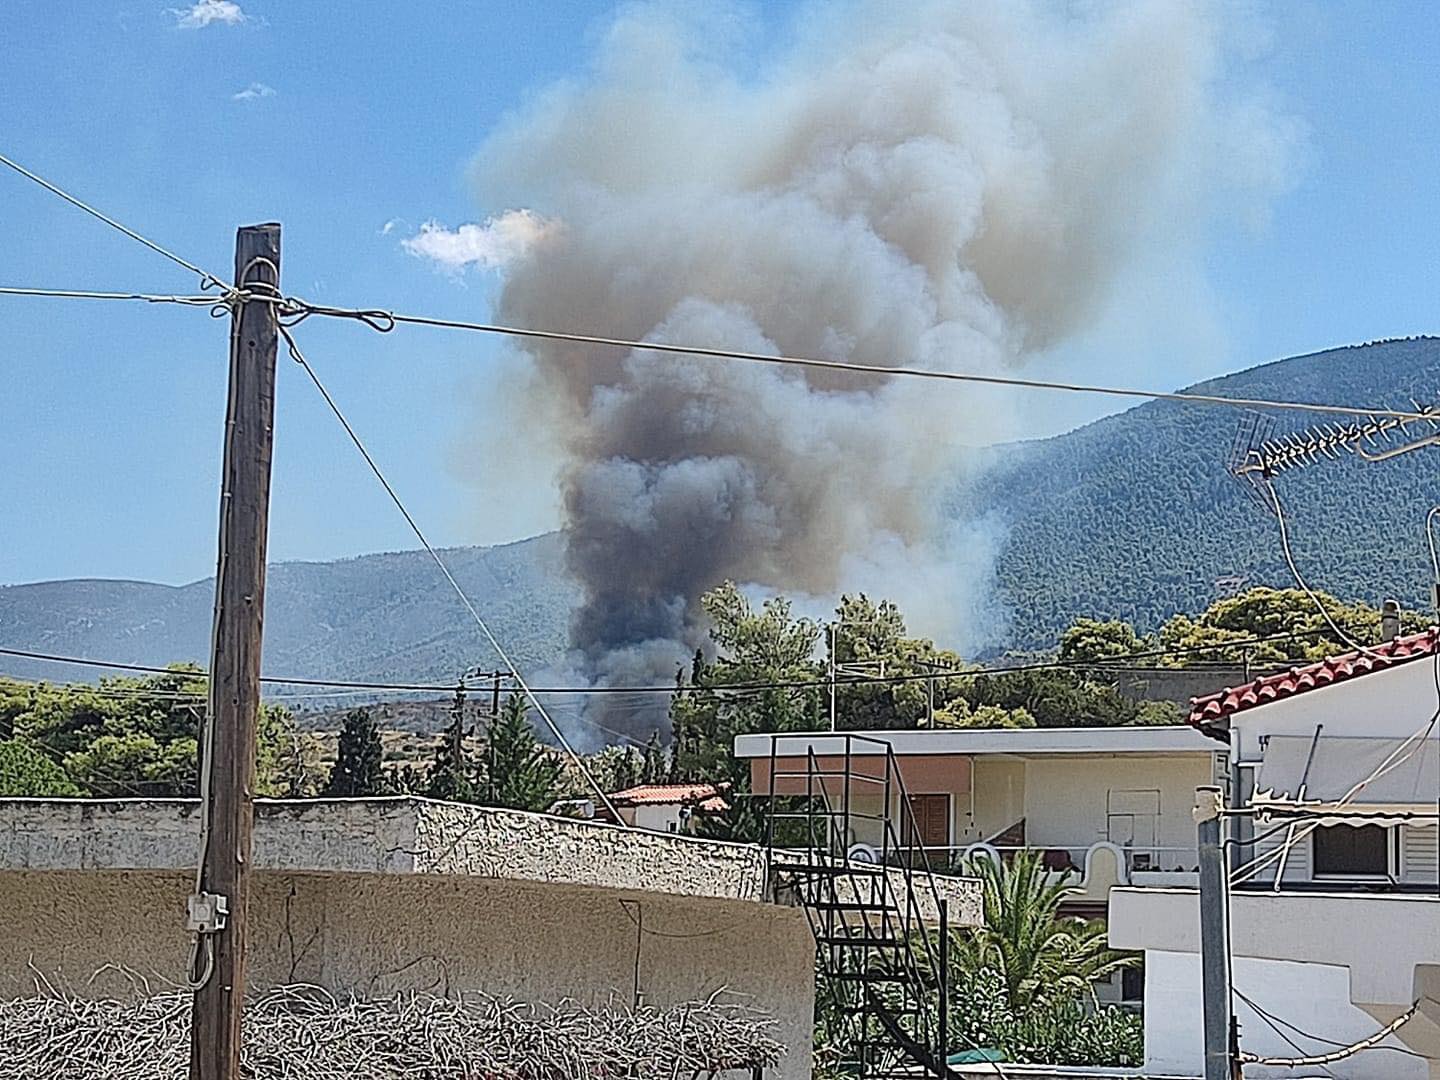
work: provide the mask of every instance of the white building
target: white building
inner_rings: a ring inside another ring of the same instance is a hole
[[[1382,1046],[1318,1068],[1253,1067],[1247,1076],[1328,1075],[1356,1080],[1440,1077],[1440,875],[1437,870],[1437,814],[1440,810],[1440,659],[1434,630],[1273,675],[1194,702],[1190,721],[1223,744],[1229,756],[1232,806],[1257,812],[1231,819],[1232,947],[1242,1050],[1264,1057],[1310,1056],[1364,1038],[1416,1006],[1415,1015]],[[1192,889],[1128,887],[1111,893],[1110,934],[1114,946],[1146,950],[1146,1067],[1158,1071],[1199,1073],[1202,1063],[1197,895]],[[1390,815],[1368,822],[1290,822],[1261,812],[1294,809]]]
[[[1074,870],[1083,889],[1075,913],[1103,914],[1109,887],[1118,883],[1194,883],[1198,862],[1195,830],[1191,817],[1195,787],[1213,782],[1217,744],[1188,726],[1116,728],[938,729],[738,736],[734,753],[751,763],[752,792],[765,793],[771,789],[772,755],[778,793],[803,794],[803,782],[794,777],[812,752],[823,767],[837,770],[848,745],[852,760],[850,841],[878,849],[883,843],[876,824],[885,796],[869,778],[864,762],[892,749],[914,811],[916,836],[904,845],[924,848],[931,864],[938,869],[977,849],[1002,854],[1020,848],[1041,849],[1053,870]]]
[[[723,792],[717,785],[702,783],[638,785],[607,795],[624,824],[646,830],[671,833],[691,833],[697,817],[723,813],[730,809]],[[595,806],[596,816],[604,816],[604,807]]]

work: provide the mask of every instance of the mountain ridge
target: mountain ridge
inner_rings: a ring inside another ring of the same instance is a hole
[[[1028,650],[1052,646],[1060,630],[1078,615],[1123,618],[1148,631],[1176,611],[1200,611],[1241,578],[1248,584],[1291,585],[1274,522],[1224,468],[1242,412],[1160,399],[1090,422],[1063,434],[987,448],[979,474],[959,484],[955,499],[958,514],[997,521],[1005,534],[995,568],[995,593],[1010,623],[1001,646]],[[382,681],[450,681],[468,667],[493,668],[500,662],[422,550],[272,563],[268,577],[265,670],[279,674]],[[1415,607],[1427,603],[1431,573],[1422,528],[1424,514],[1440,497],[1440,456],[1423,450],[1374,466],[1349,457],[1284,474],[1277,480],[1297,562],[1312,586],[1374,604],[1391,595]],[[144,664],[203,659],[208,646],[213,578],[178,584],[82,577],[0,587],[0,646]],[[1440,401],[1440,337],[1421,335],[1343,346],[1273,361],[1190,386],[1195,393],[1407,408],[1411,399]],[[540,670],[560,660],[578,589],[565,573],[561,536],[548,533],[503,545],[443,549],[452,571],[525,670]],[[96,671],[0,657],[0,672],[55,681],[90,680]],[[1276,434],[1324,421],[1320,414],[1278,415]]]

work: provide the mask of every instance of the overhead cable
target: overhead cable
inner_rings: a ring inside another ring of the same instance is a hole
[[[1350,1044],[1315,1034],[1268,1011],[1239,990],[1234,990],[1235,996],[1242,1001],[1300,1054],[1304,1054],[1304,1049],[1297,1045],[1279,1029],[1283,1027],[1303,1038],[1332,1047],[1345,1048]],[[1423,1060],[1428,1060],[1425,1056],[1405,1046],[1381,1045],[1374,1049],[1396,1052]]]
[[[991,668],[959,668],[890,675],[843,675],[832,678],[756,681],[734,683],[670,684],[530,687],[533,693],[557,696],[739,692],[836,686],[890,685],[935,680],[969,679],[1045,670],[1063,670],[1117,674],[1156,671],[1153,667],[1129,667],[1125,661],[1183,656],[1320,636],[1325,630],[1314,628],[1203,645],[1137,651],[1102,660],[1072,661],[1042,661]],[[455,683],[390,682],[261,675],[260,681],[267,684],[382,691],[454,693]],[[0,655],[51,663],[151,674],[178,674],[174,668],[72,656],[11,647],[0,647]],[[184,669],[178,673],[203,678],[208,674],[202,669]],[[463,683],[467,690],[485,689],[485,681]]]
[[[902,366],[855,362],[674,343],[618,338],[595,334],[523,327],[402,313],[381,309],[353,309],[316,305],[292,297],[284,300],[296,320],[313,315],[360,320],[383,333],[398,325],[413,325],[505,336],[718,359],[890,377],[909,377],[1018,388],[1048,390],[1253,409],[1258,408],[1355,416],[1370,420],[1381,416],[1406,421],[1431,419],[1428,413],[1316,403],[1243,398],[1180,391],[1170,392]]]
[[[1410,1020],[1418,1012],[1420,1002],[1416,1001],[1396,1018],[1364,1039],[1346,1045],[1327,1053],[1290,1058],[1260,1056],[1242,1051],[1239,1056],[1240,1063],[1289,1068],[1311,1066],[1322,1066],[1345,1059],[1382,1042]]]
[[[212,288],[224,290],[228,288],[225,281],[151,240],[66,191],[50,181],[26,168],[7,156],[0,154],[0,163],[6,166],[67,202],[194,274],[200,279],[201,290]]]

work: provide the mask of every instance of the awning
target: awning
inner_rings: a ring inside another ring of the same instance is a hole
[[[1434,806],[1440,796],[1440,744],[1433,733],[1419,746],[1402,738],[1307,736],[1270,736],[1265,747],[1254,798],[1256,802],[1298,802],[1333,804],[1345,798],[1357,784],[1385,766],[1383,774],[1370,781],[1348,801],[1354,806]]]

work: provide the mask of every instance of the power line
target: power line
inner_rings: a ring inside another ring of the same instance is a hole
[[[1241,1063],[1281,1067],[1324,1066],[1351,1056],[1375,1046],[1391,1035],[1413,1017],[1419,1009],[1418,1000],[1396,1018],[1364,1039],[1345,1045],[1328,1053],[1291,1058],[1264,1057],[1242,1052],[1240,1059]]]
[[[0,295],[6,295],[49,298],[144,302],[154,304],[174,304],[186,306],[214,308],[223,305],[223,301],[211,294],[162,294],[85,290],[70,290],[34,287],[0,286]]]
[[[276,304],[290,327],[313,315],[357,320],[382,333],[402,324],[452,329],[496,335],[785,366],[892,377],[903,376],[975,384],[1256,409],[1309,412],[1354,416],[1373,423],[1378,417],[1404,421],[1432,420],[1436,410],[1408,412],[1400,410],[1235,397],[1187,392],[1150,391],[1131,388],[833,360],[820,358],[618,338],[594,334],[519,327],[394,312],[386,309],[361,309],[312,304],[297,297],[255,296],[248,290],[238,289],[94,207],[1,153],[0,162],[53,194],[197,276],[202,289],[222,289],[225,303],[260,300]],[[10,289],[11,294],[64,296],[98,299],[149,299],[141,294],[103,294],[78,291]],[[186,303],[186,299],[176,297],[165,302]]]
[[[833,360],[801,356],[619,338],[580,332],[567,332],[400,313],[381,309],[351,309],[311,304],[293,297],[282,300],[292,317],[291,325],[312,315],[360,320],[380,332],[388,332],[400,324],[467,331],[495,335],[776,365],[892,377],[901,376],[1016,388],[1037,389],[1254,409],[1259,408],[1356,416],[1369,420],[1382,416],[1405,421],[1431,419],[1430,414],[1397,410],[1262,399],[1239,398],[1189,392],[1169,392],[1056,381]]]
[[[1117,661],[1166,658],[1315,637],[1327,632],[1320,627],[1202,645],[1138,651],[1102,660],[1072,661],[1043,661],[992,668],[962,668],[892,675],[846,675],[829,678],[760,681],[715,684],[529,687],[536,695],[623,695],[722,692],[755,692],[764,690],[822,688],[833,684],[840,686],[888,685],[930,680],[950,680],[987,677],[1044,670],[1067,670],[1121,674],[1167,670],[1146,666],[1128,666]],[[454,693],[455,683],[363,681],[306,677],[262,676],[261,682],[269,684],[358,690]],[[51,663],[150,674],[183,674],[204,678],[208,674],[202,669],[181,669],[116,661],[102,660],[0,646],[0,655]],[[466,690],[484,689],[484,682],[466,683]]]
[[[519,688],[544,720],[547,726],[616,821],[624,824],[617,810],[560,728],[553,720],[538,697],[533,693],[504,648],[416,522],[299,348],[290,330],[283,325],[279,328],[293,359],[300,364],[363,459],[474,620],[492,647],[508,669]]]
[[[202,290],[214,287],[224,291],[230,287],[221,279],[144,236],[64,190],[50,181],[19,164],[5,155],[0,154],[0,163],[6,166],[67,202],[137,242],[198,276]]]
[[[1262,1019],[1299,1053],[1303,1054],[1304,1050],[1280,1032],[1279,1027],[1286,1028],[1303,1038],[1332,1047],[1344,1048],[1350,1045],[1315,1034],[1266,1010],[1239,990],[1234,990],[1235,995]],[[1374,1049],[1386,1050],[1414,1057],[1423,1060],[1431,1060],[1408,1047],[1387,1045],[1381,1045]]]

